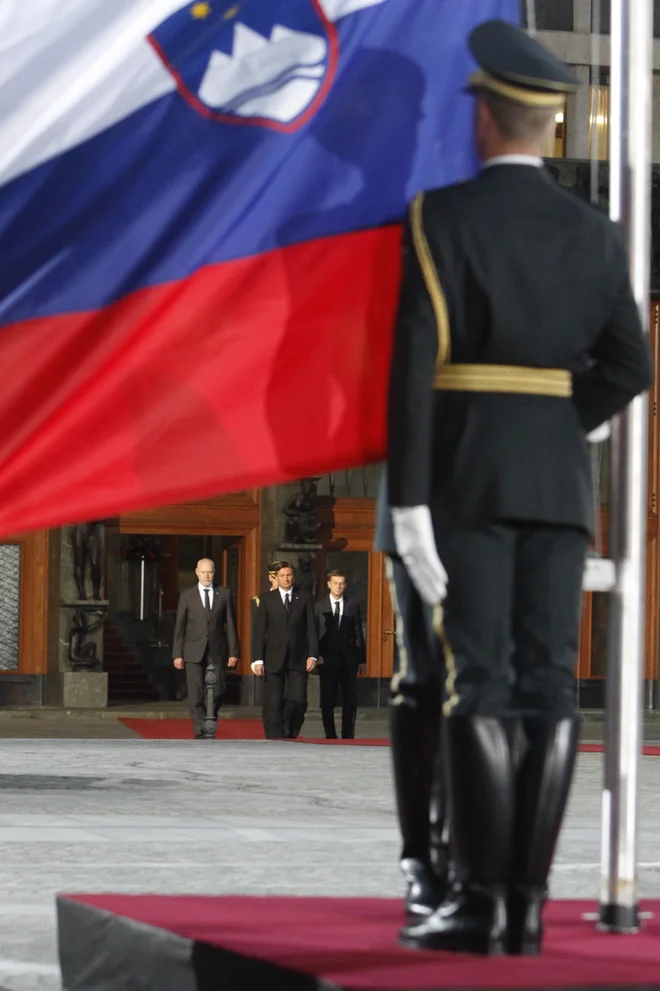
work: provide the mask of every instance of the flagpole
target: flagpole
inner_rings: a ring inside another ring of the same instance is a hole
[[[642,729],[642,696],[645,631],[645,572],[647,473],[647,398],[639,397],[613,422],[610,499],[610,555],[616,563],[617,584],[609,599],[608,629],[605,780],[603,795],[600,927],[610,931],[635,932],[639,928],[638,861],[638,776]],[[627,244],[633,290],[647,333],[650,280],[651,98],[652,72],[652,0],[611,0],[610,216],[623,225]]]

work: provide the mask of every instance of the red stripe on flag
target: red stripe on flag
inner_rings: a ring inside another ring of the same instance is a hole
[[[385,400],[399,273],[399,228],[391,227],[307,242],[263,255],[205,268],[186,280],[140,291],[102,311],[55,316],[5,327],[0,333],[0,362],[4,371],[0,403],[0,533],[6,534],[213,495],[379,460],[384,452]]]

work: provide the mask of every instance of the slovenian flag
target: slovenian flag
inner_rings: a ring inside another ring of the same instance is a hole
[[[384,450],[386,385],[400,264],[400,224],[408,202],[419,190],[468,178],[475,169],[471,138],[471,100],[461,91],[471,67],[465,39],[475,24],[490,17],[517,20],[518,0],[65,0],[5,0],[0,11],[0,532],[4,534],[242,489],[379,460]]]

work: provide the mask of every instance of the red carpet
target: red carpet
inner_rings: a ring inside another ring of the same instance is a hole
[[[194,739],[190,719],[144,719],[122,718],[119,720],[130,729],[145,739],[170,739],[175,740]],[[260,719],[218,719],[216,740],[245,740],[264,739],[263,726]],[[320,738],[300,738],[297,742],[317,745],[344,746],[389,746],[389,740],[382,738],[364,738],[352,740],[327,740]],[[604,753],[604,745],[587,743],[579,747],[581,753]],[[656,756],[660,755],[660,746],[644,745],[642,754]]]
[[[419,953],[398,947],[396,937],[403,920],[401,900],[256,897],[138,896],[110,895],[70,895],[58,899],[60,953],[76,940],[82,945],[89,939],[100,957],[111,960],[117,974],[116,948],[126,944],[134,966],[143,966],[139,940],[151,940],[149,951],[165,946],[171,934],[194,942],[203,951],[196,955],[199,977],[204,966],[216,975],[212,987],[234,988],[242,964],[242,976],[248,987],[251,964],[260,968],[259,988],[309,988],[328,987],[387,991],[443,989],[624,988],[660,986],[660,902],[647,902],[643,908],[656,914],[638,937],[602,935],[582,914],[596,911],[595,903],[568,901],[551,902],[545,914],[547,929],[543,955],[539,958],[481,958],[450,954]],[[274,981],[267,980],[267,965],[271,965]],[[160,931],[157,942],[148,926]],[[106,912],[116,917],[111,926]],[[289,984],[282,979],[289,972]]]
[[[187,719],[148,719],[120,718],[120,722],[143,738],[155,740],[181,740],[194,738],[191,721]],[[217,723],[217,740],[245,740],[264,739],[263,723],[260,719],[221,719]],[[390,741],[383,739],[333,740],[300,738],[297,742],[330,745],[379,746],[388,746]]]

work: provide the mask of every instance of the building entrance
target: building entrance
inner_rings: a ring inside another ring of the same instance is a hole
[[[104,633],[104,668],[108,674],[109,704],[181,700],[185,695],[185,677],[173,668],[171,651],[179,593],[197,582],[195,571],[197,562],[206,556],[216,564],[216,583],[231,588],[241,619],[241,560],[244,556],[245,537],[194,534],[124,533],[114,530],[107,534],[106,551],[106,587],[109,604]]]

